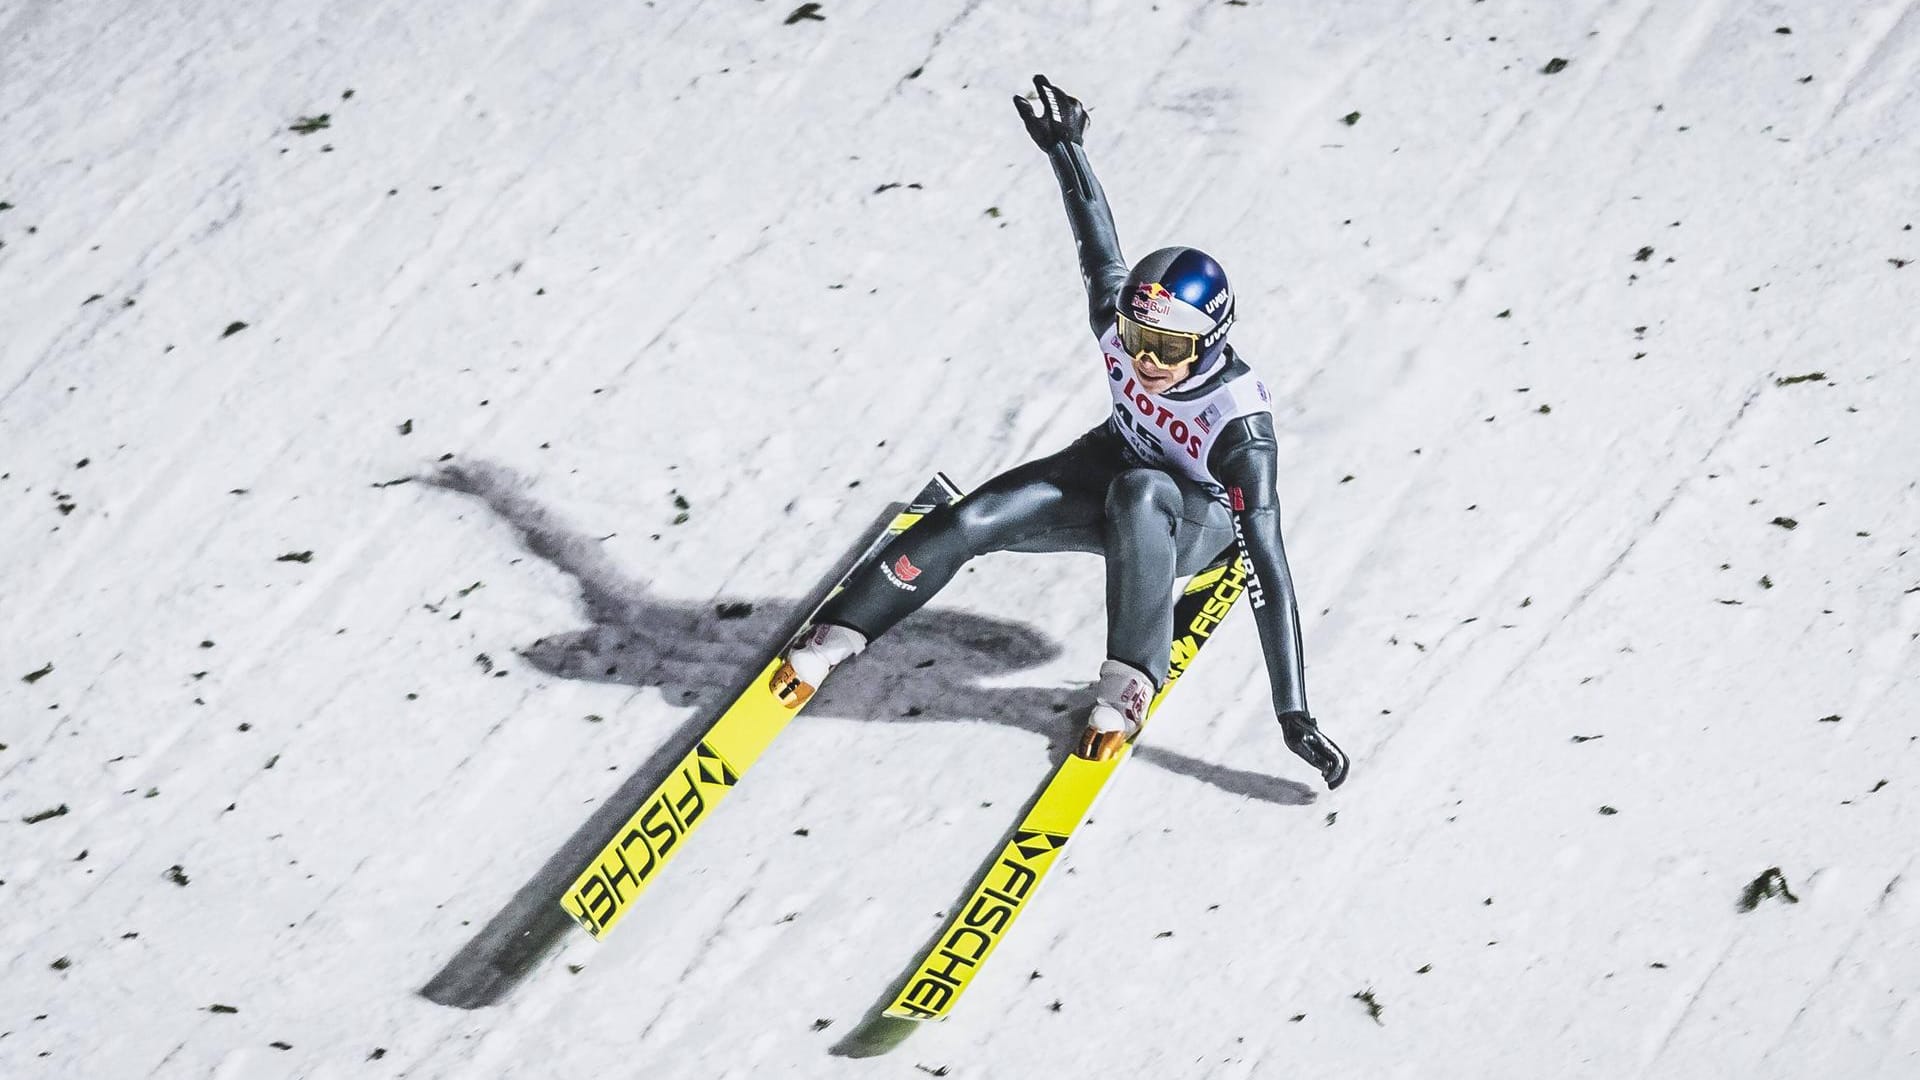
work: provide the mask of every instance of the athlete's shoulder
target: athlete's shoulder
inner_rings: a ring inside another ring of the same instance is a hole
[[[1227,365],[1221,376],[1222,385],[1230,390],[1239,409],[1244,412],[1271,411],[1272,401],[1270,390],[1251,365],[1229,346]]]

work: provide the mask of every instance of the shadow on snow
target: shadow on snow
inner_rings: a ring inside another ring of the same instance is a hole
[[[558,904],[562,892],[638,802],[671,770],[740,689],[793,634],[858,552],[850,552],[813,598],[753,596],[708,603],[662,599],[608,559],[597,540],[581,534],[526,493],[526,484],[510,470],[482,462],[444,468],[425,482],[474,497],[516,531],[527,550],[577,582],[589,626],[539,639],[518,652],[526,662],[551,676],[657,689],[667,701],[694,711],[425,988],[422,995],[442,1004],[470,1008],[495,1003],[572,924]],[[1029,626],[957,611],[926,609],[914,614],[840,670],[795,723],[819,714],[893,722],[986,722],[1045,736],[1052,765],[1064,759],[1092,694],[1086,689],[982,685],[1058,657],[1059,644]],[[1306,805],[1316,797],[1305,785],[1142,744],[1134,758],[1233,794],[1281,805]]]

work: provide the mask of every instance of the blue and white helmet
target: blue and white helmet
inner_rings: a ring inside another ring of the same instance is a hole
[[[1132,267],[1118,299],[1118,321],[1124,347],[1131,356],[1150,351],[1164,364],[1173,364],[1196,355],[1195,374],[1210,370],[1225,350],[1227,334],[1234,320],[1234,299],[1224,270],[1207,254],[1191,247],[1166,247],[1148,254]]]

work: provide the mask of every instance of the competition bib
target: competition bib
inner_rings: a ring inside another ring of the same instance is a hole
[[[1117,329],[1101,339],[1113,403],[1111,423],[1143,461],[1194,480],[1218,500],[1227,502],[1226,490],[1211,475],[1207,463],[1214,442],[1229,421],[1242,416],[1271,411],[1269,392],[1251,372],[1236,379],[1218,379],[1208,392],[1184,401],[1151,394],[1140,388],[1134,376],[1132,360],[1121,350]]]

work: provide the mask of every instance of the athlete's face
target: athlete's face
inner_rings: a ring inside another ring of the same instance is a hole
[[[1169,389],[1183,380],[1192,372],[1193,360],[1186,361],[1171,369],[1166,369],[1153,364],[1140,357],[1134,357],[1133,367],[1138,384],[1149,393],[1157,394]]]

